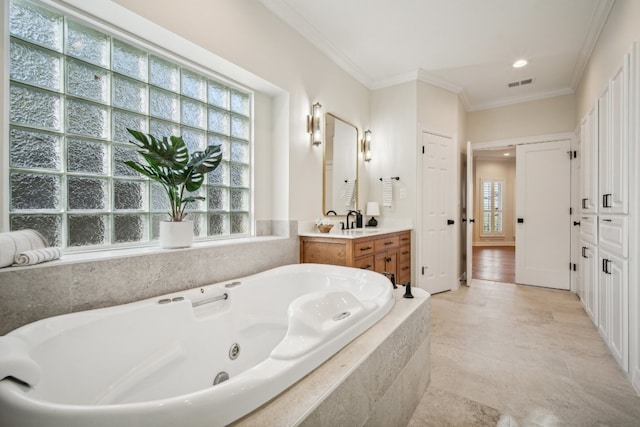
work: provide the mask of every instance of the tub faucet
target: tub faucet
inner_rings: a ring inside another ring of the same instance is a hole
[[[405,298],[414,298],[414,297],[411,292],[411,286],[410,282],[407,282],[405,286],[405,294],[402,296]]]
[[[398,289],[397,288],[395,281],[395,274],[393,273],[388,272],[384,271],[383,274],[388,277],[391,282],[392,285],[394,289]]]

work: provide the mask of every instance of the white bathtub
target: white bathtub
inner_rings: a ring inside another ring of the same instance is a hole
[[[48,318],[22,327],[0,338],[0,426],[25,426],[211,426],[226,425],[262,405],[296,382],[382,318],[395,304],[391,284],[384,276],[369,271],[328,265],[298,264],[274,269],[252,276],[124,305]],[[214,386],[215,377],[226,371],[229,379]]]

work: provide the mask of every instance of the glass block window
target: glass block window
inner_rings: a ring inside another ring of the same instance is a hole
[[[482,207],[482,235],[503,235],[503,191],[504,185],[503,181],[486,179],[482,179],[481,187]]]
[[[126,128],[131,128],[160,137],[181,134],[191,152],[200,151],[213,144],[222,146],[223,160],[219,168],[209,174],[198,194],[206,199],[188,206],[188,219],[193,220],[196,238],[224,238],[250,235],[251,202],[252,96],[250,91],[226,83],[197,67],[175,62],[154,51],[145,50],[143,42],[134,43],[97,30],[76,18],[27,0],[12,0],[10,4],[10,57],[9,204],[11,230],[34,228],[47,237],[52,246],[76,247],[142,244],[158,238],[159,222],[168,218],[168,201],[163,189],[123,164],[126,160],[139,158]]]

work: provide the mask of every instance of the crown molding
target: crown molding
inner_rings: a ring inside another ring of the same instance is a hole
[[[316,48],[326,55],[335,63],[346,72],[362,84],[371,90],[372,88],[373,80],[370,75],[360,68],[336,47],[302,15],[297,12],[284,0],[259,0],[274,16],[282,20],[300,34]]]
[[[580,82],[584,71],[606,22],[615,0],[604,0],[598,2],[590,21],[589,28],[583,42],[570,82],[571,89],[575,92]]]
[[[573,94],[575,91],[570,88],[564,88],[559,90],[545,92],[514,98],[503,99],[490,103],[470,106],[467,110],[469,112],[479,111],[489,109],[503,107],[511,105],[540,100],[560,96]]]

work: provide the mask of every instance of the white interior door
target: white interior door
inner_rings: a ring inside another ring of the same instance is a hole
[[[432,294],[452,289],[456,279],[454,271],[457,261],[453,252],[455,235],[454,230],[455,225],[454,204],[456,192],[456,184],[454,163],[455,157],[455,147],[452,139],[441,136],[423,132],[422,139],[424,150],[422,158],[422,228],[421,232],[422,240],[421,257],[419,269],[420,286]]]
[[[516,283],[569,290],[570,284],[570,173],[570,161],[569,156],[570,140],[521,145],[516,148]]]
[[[466,236],[466,282],[469,287],[471,285],[473,268],[473,238],[475,218],[474,217],[474,185],[473,178],[474,174],[473,151],[472,145],[469,140],[467,143],[467,158],[466,181],[466,215],[467,221],[466,225],[467,229]]]

